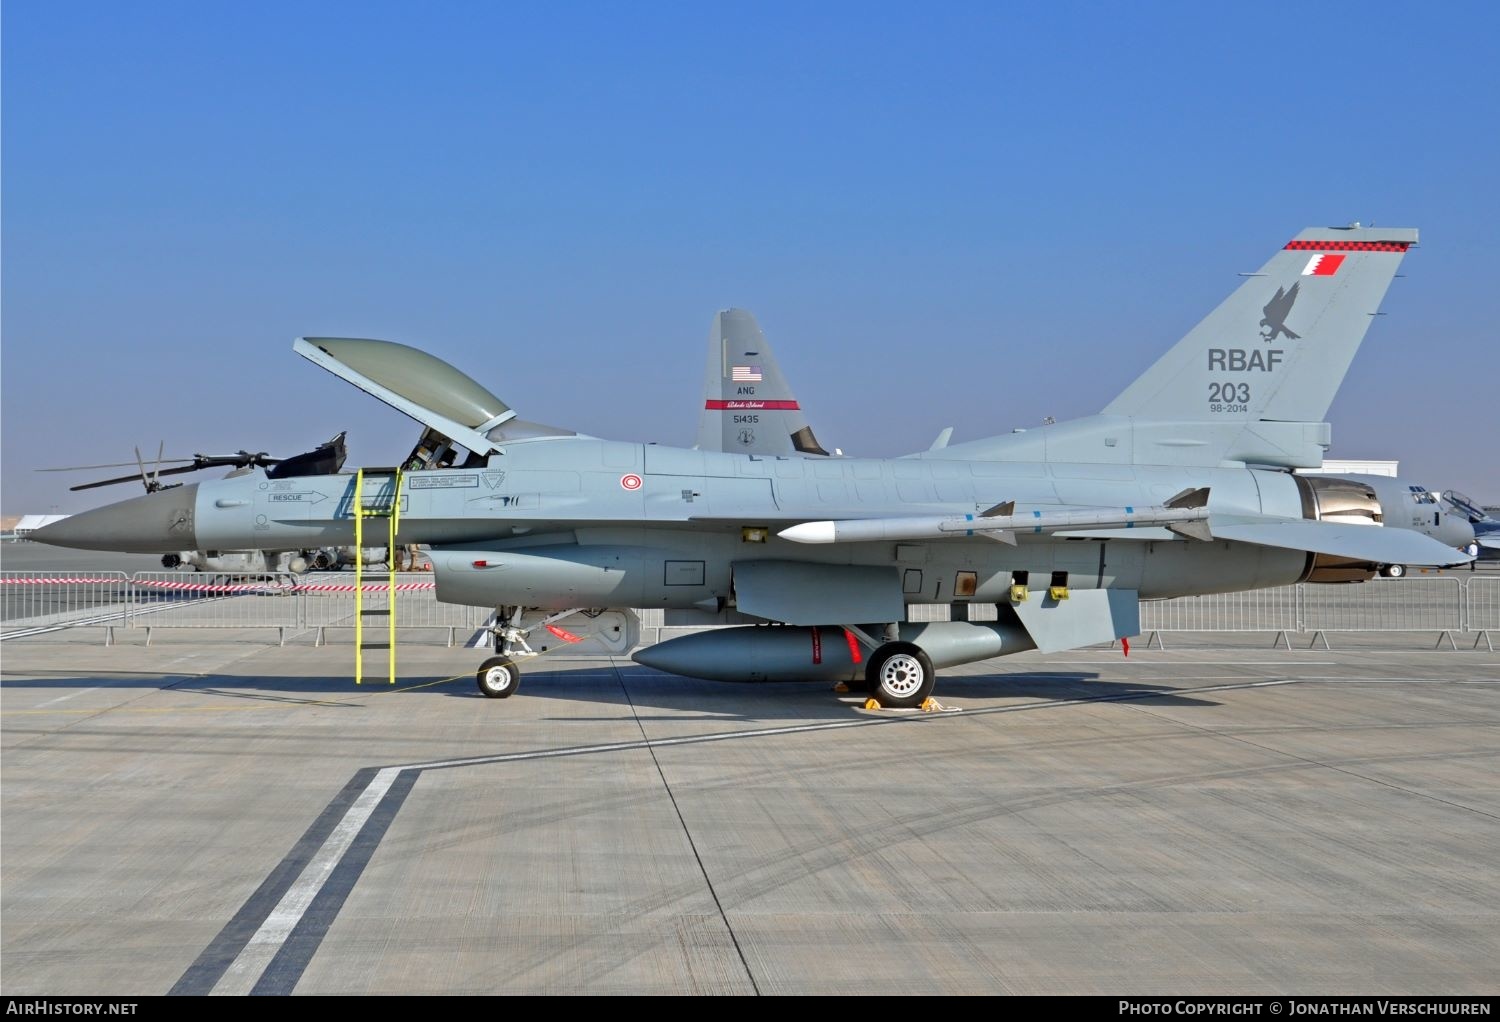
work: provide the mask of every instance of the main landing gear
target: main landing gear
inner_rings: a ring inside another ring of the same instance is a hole
[[[866,680],[870,696],[884,708],[914,708],[923,706],[929,699],[935,685],[936,675],[930,658],[921,648],[910,642],[887,642],[878,648],[870,658],[866,670]]]
[[[868,650],[863,690],[869,694],[868,708],[907,709],[911,708],[932,709],[937,705],[932,695],[937,675],[929,655],[916,644],[899,640],[899,624],[892,623],[885,626],[882,641],[877,641],[861,628],[849,626],[847,630]]]

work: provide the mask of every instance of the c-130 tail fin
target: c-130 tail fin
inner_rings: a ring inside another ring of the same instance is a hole
[[[711,333],[702,408],[697,437],[698,449],[774,456],[809,455],[826,456],[830,453],[819,445],[754,316],[746,310],[730,309],[716,313]]]

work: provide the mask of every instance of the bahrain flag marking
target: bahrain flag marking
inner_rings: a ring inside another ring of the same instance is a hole
[[[1312,256],[1301,273],[1302,276],[1334,276],[1346,257],[1341,254],[1320,254]]]

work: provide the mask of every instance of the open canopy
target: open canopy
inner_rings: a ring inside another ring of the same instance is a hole
[[[501,400],[460,370],[431,354],[403,344],[373,339],[305,337],[295,340],[294,351],[337,376],[476,453],[488,454],[498,446],[485,434],[517,415]]]

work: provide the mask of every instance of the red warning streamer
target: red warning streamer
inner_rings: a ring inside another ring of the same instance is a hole
[[[545,626],[547,631],[562,641],[569,643],[578,643],[583,641],[582,638],[555,624],[549,624]]]
[[[857,637],[851,631],[846,628],[844,632],[850,653],[852,663],[858,666],[862,661],[862,655]]]

